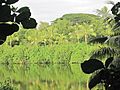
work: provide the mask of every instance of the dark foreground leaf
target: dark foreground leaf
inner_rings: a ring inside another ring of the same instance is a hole
[[[8,22],[11,14],[11,10],[9,5],[2,5],[4,6],[0,6],[0,13],[1,11],[0,16],[0,22]]]
[[[23,21],[24,20],[28,20],[30,18],[31,14],[31,12],[26,11],[28,12],[23,12],[19,14],[16,18],[16,22],[18,23]]]
[[[7,36],[1,36],[0,34],[0,45],[2,45],[6,40]]]
[[[90,59],[87,61],[83,61],[85,62],[81,63],[81,67],[84,73],[88,74],[92,73],[96,70],[103,68],[104,68],[104,67],[103,63],[99,60],[95,59]]]
[[[18,31],[19,30],[19,26],[16,24],[11,24],[10,28],[11,32],[8,34],[10,35],[14,34],[13,33]]]
[[[107,37],[100,37],[93,39],[90,41],[88,42],[91,43],[103,43],[109,38]]]
[[[88,85],[89,89],[91,89],[101,82],[102,78],[101,80],[102,71],[103,73],[102,69],[100,70],[98,70],[94,72],[90,78]]]
[[[13,33],[18,31],[19,30],[19,26],[16,24],[10,24],[2,23],[4,24],[0,24],[0,36],[8,36],[13,34]]]
[[[113,57],[111,57],[107,59],[105,63],[105,67],[107,68],[113,60]]]
[[[20,8],[17,12],[21,13],[26,12],[30,12],[30,11],[29,7],[24,7]]]
[[[19,1],[20,0],[6,0],[5,3],[8,4],[13,4]]]
[[[111,10],[112,12],[112,14],[117,15],[119,10],[118,10],[120,6],[120,2],[117,3],[117,4],[113,6]]]
[[[23,28],[28,29],[36,28],[37,24],[36,20],[32,18],[31,18],[27,20],[25,20],[21,22],[23,26]]]

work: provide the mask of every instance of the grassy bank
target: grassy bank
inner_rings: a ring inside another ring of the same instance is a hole
[[[29,45],[21,45],[13,47],[11,47],[7,45],[0,46],[0,63],[29,63],[58,63],[79,63],[86,59],[90,57],[90,53],[94,50],[98,48],[98,45],[88,45],[84,43],[80,43],[78,44],[66,44],[46,46]]]

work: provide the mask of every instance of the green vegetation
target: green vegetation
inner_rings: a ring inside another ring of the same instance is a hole
[[[37,63],[39,64],[43,63],[43,64],[45,63],[50,64],[48,63],[53,63],[68,64],[74,62],[79,63],[83,61],[83,60],[88,58],[90,54],[90,52],[96,49],[98,49],[98,46],[100,45],[87,45],[84,43],[80,43],[82,44],[71,44],[57,45],[47,46],[29,45],[25,45],[27,46],[23,45],[15,46],[11,48],[12,47],[5,45],[7,46],[1,46],[0,49],[0,55],[1,53],[0,62],[2,63],[6,63],[10,64],[17,63],[34,63],[32,64]]]
[[[23,62],[32,63],[46,63],[44,62],[51,63],[70,63],[71,61],[76,62],[76,61],[80,63],[81,62],[85,59],[86,59],[90,56],[90,52],[91,52],[98,48],[98,49],[102,47],[103,46],[99,44],[97,45],[87,44],[90,40],[96,37],[101,37],[109,35],[112,35],[113,33],[110,25],[105,22],[104,21],[103,19],[94,15],[84,14],[69,14],[63,16],[62,19],[59,19],[55,20],[50,26],[49,24],[45,22],[41,22],[38,28],[39,29],[27,29],[29,30],[24,29],[21,27],[19,31],[8,37],[5,43],[1,46],[0,47],[0,54],[1,52],[0,62],[5,63],[19,63]],[[80,23],[76,22],[75,21],[74,26],[71,20],[77,17],[78,17],[79,17],[81,22],[83,19],[87,21],[89,20],[87,19],[91,19],[92,23],[84,22]],[[101,25],[101,27],[98,26]],[[84,18],[87,17],[89,18]]]
[[[12,65],[4,66],[6,65],[1,65],[0,70],[0,78],[1,86],[0,90],[5,90],[2,88],[13,88],[12,90],[45,90],[71,90],[69,89],[76,90],[84,90],[86,87],[86,82],[88,78],[89,77],[87,75],[84,75],[84,78],[82,73],[79,69],[79,65],[71,65],[73,66],[67,65],[35,65],[31,64],[27,65],[20,65],[16,64],[18,65]],[[8,89],[6,90],[10,90],[12,89]]]
[[[80,43],[84,42],[87,43],[92,39],[96,37],[98,37],[109,36],[113,34],[112,27],[112,26],[103,20],[103,19],[94,15],[91,15],[90,16],[90,17],[92,16],[92,19],[90,20],[95,19],[91,22],[93,23],[84,22],[82,23],[74,22],[74,25],[72,21],[65,19],[67,18],[67,16],[74,19],[75,18],[79,16],[84,18],[85,21],[85,19],[84,15],[87,17],[89,16],[90,15],[89,14],[85,14],[76,15],[71,14],[69,15],[64,15],[62,18],[64,19],[59,19],[55,20],[50,26],[49,24],[45,22],[41,22],[37,29],[33,29],[25,30],[27,29],[22,29],[22,26],[21,28],[18,32],[13,34],[13,35],[8,38],[6,43],[10,42],[8,43],[10,44],[14,42],[12,41],[17,42],[18,40],[19,44],[26,45],[26,44],[35,45],[33,44],[42,46],[51,45],[71,43]],[[87,19],[86,19],[87,22],[89,20]],[[77,21],[81,21],[81,18],[80,20]],[[66,18],[64,18],[65,16]],[[97,17],[97,19],[95,18]]]
[[[87,89],[87,82],[88,76],[84,75],[81,70],[80,65],[83,62],[91,56],[93,51],[97,49],[101,49],[103,47],[108,45],[105,44],[101,45],[101,43],[93,44],[89,44],[89,42],[93,39],[97,37],[99,38],[103,37],[108,38],[108,36],[111,36],[115,33],[112,31],[112,27],[113,27],[111,23],[115,23],[113,22],[109,22],[109,19],[107,20],[98,16],[90,14],[83,14],[79,13],[81,14],[69,14],[63,15],[63,17],[57,19],[50,24],[46,22],[40,22],[38,28],[36,29],[28,29],[28,25],[23,22],[21,22],[25,25],[19,26],[20,30],[16,32],[7,38],[5,43],[4,44],[0,46],[0,64],[3,65],[2,70],[0,67],[1,75],[0,73],[0,78],[4,78],[0,80],[1,84],[1,88],[15,88],[15,90],[48,90],[49,87],[50,89],[51,90],[82,90]],[[8,80],[10,84],[6,83],[5,84],[6,80]],[[27,10],[27,7],[24,7],[24,10]],[[21,21],[20,18],[18,18],[18,21]],[[9,76],[9,81],[8,79]]]
[[[20,25],[24,26],[22,27],[26,29],[31,29],[36,27],[37,23],[35,19],[33,18],[31,18],[31,12],[29,8],[30,7],[25,7],[19,8],[19,9],[14,7],[13,4],[14,4],[20,0],[3,0],[1,1],[0,2],[0,11],[3,13],[0,13],[0,45],[2,45],[6,40],[7,36],[9,36],[13,34],[13,33],[18,31],[19,29],[19,25]]]
[[[119,90],[120,88],[120,48],[119,50],[120,44],[120,36],[119,32],[120,28],[120,2],[119,2],[115,4],[113,2],[109,2],[114,5],[113,6],[111,10],[113,15],[115,15],[113,16],[115,17],[110,19],[113,20],[113,26],[112,30],[114,31],[114,34],[110,36],[108,36],[110,37],[106,39],[104,38],[98,38],[91,41],[94,42],[98,42],[99,40],[104,42],[108,44],[107,47],[100,48],[100,49],[93,53],[93,55],[86,61],[85,61],[82,63],[81,64],[82,71],[87,74],[91,74],[92,72],[92,74],[88,83],[88,86],[90,90],[96,86],[96,85],[101,84],[101,86],[103,86],[105,90]],[[108,13],[106,7],[102,8],[103,13],[102,14],[106,22],[106,18],[104,17],[108,16],[108,21],[110,18],[109,15],[105,15]],[[101,61],[106,58],[107,59],[103,62],[105,63],[101,62]],[[103,12],[107,11],[106,12],[106,13]]]
[[[76,14],[69,14],[63,15],[63,17],[56,20],[62,19],[60,20],[64,19],[63,20],[65,19],[73,23],[73,24],[80,23],[78,24],[85,23],[91,23],[98,19],[99,17],[95,15],[91,14],[87,14],[80,13]]]

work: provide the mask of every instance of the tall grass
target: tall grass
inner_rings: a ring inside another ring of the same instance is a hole
[[[52,45],[45,46],[31,45],[22,45],[11,47],[6,45],[0,46],[0,63],[9,63],[7,64],[12,63],[10,64],[15,63],[38,63],[40,64],[45,63],[49,64],[47,63],[58,63],[62,64],[71,63],[80,63],[84,60],[89,58],[90,54],[93,50],[97,49],[99,45],[88,45],[84,43],[78,43],[80,44],[76,43],[78,44],[68,44],[54,45],[50,46]]]

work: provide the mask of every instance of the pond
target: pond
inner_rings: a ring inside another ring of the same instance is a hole
[[[46,64],[38,64],[40,65],[34,64],[29,64],[25,65],[19,64],[9,65],[5,65],[1,64],[0,67],[0,90],[87,90],[87,84],[86,80],[88,79],[88,75],[83,74],[80,69],[80,64]],[[6,88],[8,89],[3,89]]]

